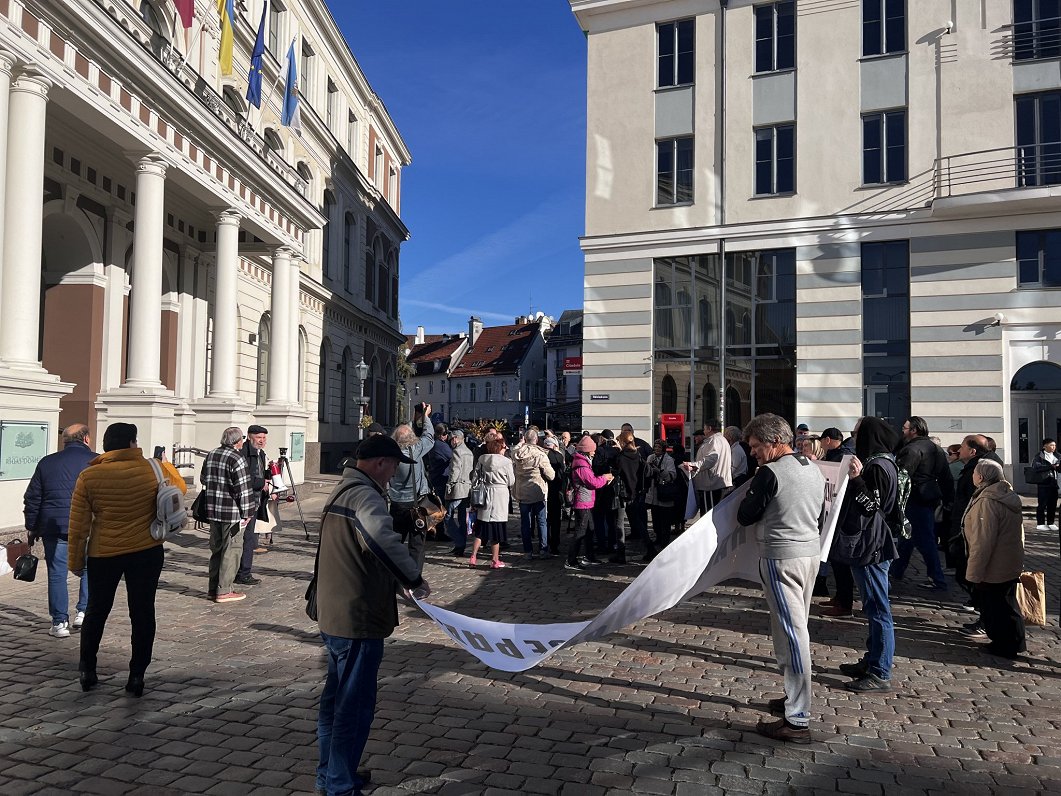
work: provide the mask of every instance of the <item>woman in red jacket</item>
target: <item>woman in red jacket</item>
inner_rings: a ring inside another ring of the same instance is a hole
[[[589,436],[584,436],[577,444],[571,467],[571,481],[573,493],[573,508],[576,520],[575,539],[569,552],[565,568],[580,570],[586,569],[588,565],[598,564],[593,548],[592,527],[592,511],[595,501],[595,490],[609,484],[615,477],[609,473],[599,476],[594,474],[591,464],[591,459],[596,450],[596,445]],[[586,544],[586,557],[580,560],[579,553],[584,539]]]

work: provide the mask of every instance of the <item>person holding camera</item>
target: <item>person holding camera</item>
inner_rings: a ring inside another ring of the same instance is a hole
[[[405,457],[413,462],[399,461],[394,476],[389,480],[388,493],[394,529],[408,545],[410,553],[416,561],[418,566],[422,567],[426,550],[426,528],[417,528],[414,516],[419,498],[431,491],[423,459],[434,446],[434,429],[429,420],[432,405],[419,402],[414,408],[413,425],[403,423],[397,426],[392,435]]]

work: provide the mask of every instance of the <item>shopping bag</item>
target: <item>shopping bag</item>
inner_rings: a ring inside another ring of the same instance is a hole
[[[1044,572],[1038,571],[1026,571],[1021,573],[1017,587],[1017,600],[1020,611],[1026,624],[1041,626],[1046,626],[1046,601],[1045,578]]]

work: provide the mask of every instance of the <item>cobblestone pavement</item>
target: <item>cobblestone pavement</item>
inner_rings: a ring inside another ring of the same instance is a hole
[[[970,616],[959,611],[955,595],[937,599],[910,587],[896,595],[897,649],[893,693],[856,696],[843,690],[836,666],[859,656],[866,628],[863,619],[811,619],[816,678],[814,744],[793,748],[758,737],[752,729],[782,685],[773,660],[764,603],[751,584],[722,587],[601,641],[563,651],[540,667],[519,675],[490,671],[452,644],[424,617],[403,606],[402,626],[386,646],[377,715],[365,759],[377,794],[713,794],[717,793],[1004,794],[1061,793],[1061,638],[1057,626],[1058,551],[1056,534],[1029,532],[1029,567],[1046,570],[1050,591],[1050,627],[1029,629],[1029,656],[1013,664],[987,655],[956,631]],[[297,529],[285,532],[255,566],[262,581],[243,602],[217,606],[206,600],[207,535],[190,529],[169,547],[158,602],[158,637],[142,700],[123,693],[129,644],[123,596],[119,595],[101,650],[98,688],[83,694],[76,683],[77,638],[50,638],[43,564],[36,584],[0,581],[3,638],[0,656],[0,793],[288,794],[314,791],[316,705],[324,672],[317,627],[305,618],[303,596],[315,552]],[[523,562],[511,554],[507,571],[471,570],[441,543],[430,548],[426,571],[439,605],[484,618],[533,622],[586,620],[607,604],[640,570],[632,564],[579,573],[563,570],[561,560]],[[308,515],[315,515],[325,493],[303,500]]]

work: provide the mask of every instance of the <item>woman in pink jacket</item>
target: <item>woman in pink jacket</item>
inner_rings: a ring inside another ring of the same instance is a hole
[[[571,467],[571,481],[573,493],[572,503],[576,520],[575,539],[569,552],[565,569],[585,570],[588,565],[598,565],[593,546],[592,510],[595,502],[595,490],[613,481],[611,473],[600,476],[593,474],[591,460],[596,450],[596,443],[588,436],[584,436],[577,444]],[[579,553],[584,539],[586,544],[586,558],[579,558]]]

